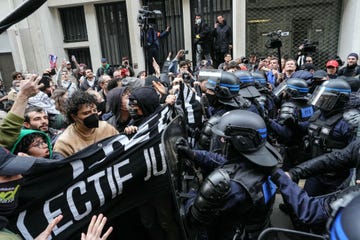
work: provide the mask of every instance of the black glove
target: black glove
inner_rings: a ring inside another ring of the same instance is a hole
[[[186,139],[182,137],[181,137],[176,140],[175,145],[174,147],[176,151],[179,156],[184,157],[190,160],[192,160],[195,158],[195,154],[190,147],[190,146]]]

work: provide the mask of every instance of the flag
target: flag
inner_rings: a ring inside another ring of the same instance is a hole
[[[111,219],[120,216],[131,209],[144,203],[151,195],[161,191],[170,191],[171,184],[168,175],[168,169],[164,155],[164,148],[161,142],[161,134],[169,122],[172,112],[167,106],[160,109],[139,126],[137,133],[129,139],[126,135],[118,135],[101,141],[90,146],[68,158],[58,161],[54,160],[54,164],[50,166],[37,166],[34,173],[25,177],[25,181],[20,191],[19,208],[10,220],[10,229],[19,234],[25,239],[33,239],[44,230],[50,221],[61,213],[64,217],[60,223],[55,227],[51,236],[52,239],[79,239],[79,231],[83,230],[89,223],[93,215],[101,213]]]
[[[185,122],[187,126],[188,132],[188,140],[191,145],[195,146],[198,136],[202,127],[203,117],[203,112],[204,110],[202,105],[200,102],[200,98],[192,88],[187,84],[180,83],[180,89],[178,93],[176,105],[178,110],[182,113]]]
[[[57,56],[55,55],[50,54],[49,56],[50,62],[50,68],[56,68],[57,66]]]

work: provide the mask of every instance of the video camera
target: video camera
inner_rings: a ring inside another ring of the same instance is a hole
[[[265,34],[265,35],[270,38],[266,41],[265,46],[268,48],[272,48],[272,49],[276,48],[280,48],[282,45],[281,37],[290,35],[289,34],[289,32],[282,32],[281,30],[277,30],[279,31],[276,31]]]
[[[156,24],[156,16],[158,15],[162,15],[161,11],[160,10],[156,10],[150,11],[148,8],[148,6],[143,6],[143,9],[140,9],[138,12],[138,16],[137,20],[140,27],[142,28],[146,28],[151,27]]]
[[[306,39],[305,39],[303,43],[303,48],[301,49],[302,53],[312,53],[316,52],[316,48],[319,43],[317,42],[311,42],[310,40]]]

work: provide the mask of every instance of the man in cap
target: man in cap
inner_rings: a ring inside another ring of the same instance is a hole
[[[97,69],[96,76],[98,78],[103,75],[105,74],[111,76],[112,78],[113,74],[113,70],[111,66],[108,62],[107,58],[101,58],[101,66]]]
[[[357,63],[358,59],[359,58],[357,53],[350,53],[347,58],[347,65],[339,70],[338,72],[338,76],[345,76],[347,77],[352,76],[356,76],[360,74],[360,67]]]
[[[329,60],[326,64],[326,69],[327,75],[329,79],[333,79],[337,78],[337,73],[339,65],[338,61],[334,60]]]

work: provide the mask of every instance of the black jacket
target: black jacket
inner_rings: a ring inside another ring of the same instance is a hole
[[[289,170],[289,173],[294,181],[302,178],[306,178],[324,173],[325,172],[331,172],[353,168],[358,168],[355,170],[360,171],[360,139],[352,142],[346,147],[340,150],[334,151],[330,153],[319,156],[301,164]]]

